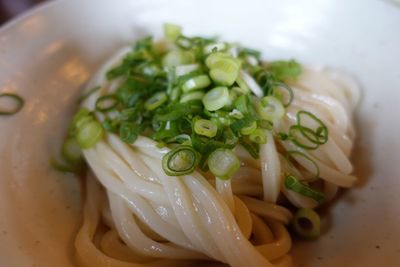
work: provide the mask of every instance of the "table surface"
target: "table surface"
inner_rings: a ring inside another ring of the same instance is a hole
[[[45,1],[47,0],[0,0],[0,25],[2,25],[9,20],[33,6]]]

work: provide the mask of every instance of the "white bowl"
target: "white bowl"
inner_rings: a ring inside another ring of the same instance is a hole
[[[0,92],[16,92],[25,98],[26,104],[22,111],[13,117],[0,117],[0,266],[16,267],[35,266],[74,266],[72,246],[75,232],[80,224],[80,199],[79,182],[76,178],[59,174],[49,166],[49,158],[57,153],[82,86],[101,63],[119,47],[147,34],[160,34],[162,22],[174,22],[184,26],[185,33],[194,34],[219,34],[225,39],[235,41],[260,49],[268,59],[295,58],[307,64],[332,66],[352,73],[363,86],[363,98],[356,116],[358,135],[354,161],[360,181],[357,187],[345,193],[332,205],[324,218],[325,234],[314,242],[297,242],[292,251],[298,266],[318,267],[339,266],[365,267],[376,266],[399,266],[400,262],[400,121],[398,117],[400,113],[400,9],[388,2],[369,0],[339,1],[335,0],[277,1],[214,1],[142,0],[86,1],[70,0],[52,2],[37,8],[3,27],[0,31]]]

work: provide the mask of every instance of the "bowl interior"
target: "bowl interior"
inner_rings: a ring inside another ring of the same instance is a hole
[[[148,34],[160,36],[163,22],[173,22],[182,25],[188,34],[219,35],[225,39],[260,49],[266,59],[285,59],[294,58],[306,64],[332,66],[351,73],[363,87],[363,98],[355,115],[358,137],[353,157],[356,173],[361,181],[354,189],[347,191],[324,212],[324,235],[315,242],[296,241],[292,253],[298,266],[322,267],[335,266],[395,266],[400,260],[400,210],[399,206],[400,170],[397,156],[400,149],[400,126],[396,115],[400,113],[400,91],[397,87],[400,83],[399,53],[400,37],[397,30],[400,23],[400,10],[384,1],[316,1],[227,1],[130,0],[102,1],[87,0],[83,1],[58,1],[42,6],[0,29],[0,92],[16,92],[26,98],[26,105],[18,115],[0,119],[0,225],[2,239],[0,246],[0,261],[8,266],[51,266],[56,261],[60,267],[73,266],[73,244],[74,234],[80,223],[80,203],[79,180],[55,172],[48,164],[51,156],[56,155],[82,87],[101,63],[119,47]]]

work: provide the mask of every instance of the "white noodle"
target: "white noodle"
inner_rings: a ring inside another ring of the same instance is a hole
[[[168,177],[162,169],[161,160],[170,148],[158,148],[156,142],[142,135],[131,145],[122,142],[118,136],[109,134],[93,148],[84,151],[84,156],[92,171],[88,173],[83,225],[76,238],[77,260],[80,266],[113,267],[127,267],[190,266],[201,261],[211,260],[239,267],[292,266],[292,260],[288,253],[292,245],[290,237],[285,227],[293,217],[289,210],[276,204],[281,196],[285,196],[294,206],[313,208],[317,206],[317,202],[286,188],[282,181],[286,174],[292,174],[303,181],[315,172],[315,166],[303,157],[292,155],[296,165],[291,165],[283,155],[289,150],[299,151],[313,160],[319,167],[323,191],[328,202],[336,195],[339,187],[351,187],[357,179],[351,173],[353,169],[349,159],[355,136],[352,114],[360,98],[358,86],[351,78],[340,72],[329,69],[317,70],[305,67],[303,73],[292,87],[294,91],[294,102],[286,109],[286,116],[274,125],[275,132],[287,132],[291,125],[297,122],[296,113],[300,110],[310,111],[324,122],[329,131],[328,142],[314,151],[301,148],[288,141],[277,141],[271,131],[265,131],[268,142],[260,147],[260,159],[254,159],[239,145],[235,150],[243,166],[227,181],[215,178],[208,172],[203,175],[197,172],[180,177]],[[87,86],[87,91],[96,86],[100,86],[99,90],[91,94],[81,105],[93,111],[98,97],[115,91],[123,81],[122,77],[109,82],[105,77],[108,70],[120,62],[122,57],[131,47],[121,50],[101,67]],[[248,73],[241,71],[240,76],[256,96],[262,97],[263,93],[259,85]],[[195,69],[198,65],[188,65],[176,69],[178,76]],[[103,114],[96,113],[96,118],[102,122],[105,118]]]

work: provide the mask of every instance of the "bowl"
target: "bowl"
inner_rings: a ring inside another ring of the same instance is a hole
[[[26,102],[23,110],[14,116],[0,117],[0,261],[3,266],[52,266],[65,267],[74,266],[73,247],[74,236],[81,223],[81,203],[80,180],[75,177],[61,174],[53,170],[48,159],[57,154],[81,90],[103,61],[120,47],[149,34],[160,36],[163,22],[172,22],[182,25],[187,34],[217,34],[225,39],[260,49],[266,59],[285,59],[294,58],[307,65],[330,66],[352,74],[362,87],[362,99],[355,116],[358,137],[352,158],[359,181],[354,188],[343,192],[339,198],[323,212],[323,235],[316,241],[296,241],[292,251],[296,266],[313,267],[350,266],[354,267],[385,266],[399,266],[400,260],[400,138],[400,104],[399,31],[400,11],[394,2],[373,0],[336,1],[332,0],[238,1],[153,0],[75,1],[60,0],[41,5],[0,28],[0,93],[13,92],[23,96]]]

